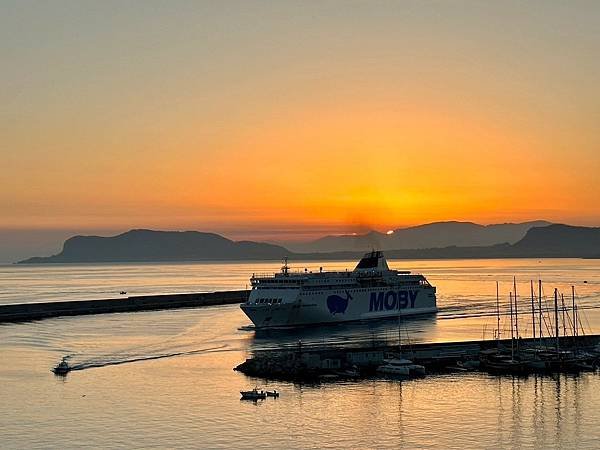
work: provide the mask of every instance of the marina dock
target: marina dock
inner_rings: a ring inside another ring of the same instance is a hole
[[[256,351],[252,356],[234,369],[252,377],[300,382],[311,382],[317,380],[343,378],[350,372],[359,372],[359,376],[355,375],[351,378],[368,377],[374,375],[376,369],[391,353],[425,366],[429,372],[445,372],[460,368],[461,363],[478,360],[481,352],[488,349],[501,348],[511,350],[511,339],[501,340],[485,340],[454,342],[417,343],[402,347],[400,356],[398,345],[380,344],[349,347],[345,346],[307,345],[300,343],[296,346]],[[598,351],[597,347],[600,343],[600,335],[588,335],[584,336],[560,336],[559,341],[561,349]],[[556,342],[556,337],[547,337],[542,339],[525,338],[519,339],[519,345],[524,348],[538,346],[552,348]]]
[[[0,305],[0,322],[16,322],[42,319],[63,316],[69,316],[113,313],[200,307],[217,305],[236,304],[247,301],[250,290],[238,290],[236,291],[223,291],[203,293],[170,294],[158,295],[132,296],[114,299],[87,300],[73,301],[16,304]]]

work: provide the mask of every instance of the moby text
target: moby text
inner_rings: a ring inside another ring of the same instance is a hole
[[[371,293],[370,296],[369,311],[394,310],[409,308],[414,308],[415,302],[419,292],[411,290],[403,290],[399,291],[392,291],[375,293]]]

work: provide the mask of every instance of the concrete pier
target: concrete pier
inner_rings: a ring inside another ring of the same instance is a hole
[[[140,311],[186,308],[241,303],[246,301],[249,295],[250,290],[241,290],[237,291],[226,291],[203,293],[169,294],[159,295],[133,296],[115,299],[90,300],[18,304],[0,305],[0,322],[14,322],[36,320],[53,317]]]
[[[343,378],[348,369],[359,370],[361,378],[374,375],[376,368],[384,362],[386,355],[393,354],[409,359],[416,363],[424,365],[429,372],[444,371],[460,362],[478,360],[481,350],[499,347],[507,349],[510,355],[511,340],[480,340],[475,341],[427,343],[417,343],[402,347],[402,354],[398,355],[399,350],[397,345],[373,344],[375,345],[353,346],[308,345],[300,343],[294,347],[259,350],[254,352],[253,356],[234,369],[250,376],[268,379],[276,379],[302,382],[319,380],[322,376],[331,377],[338,376]],[[600,363],[600,351],[596,348],[600,343],[600,334],[574,337],[570,336],[563,336],[559,338],[561,350],[585,349],[593,352],[596,362]],[[521,347],[534,347],[540,345],[540,339],[524,338],[518,340]],[[556,338],[544,338],[541,343],[541,347],[554,348]]]

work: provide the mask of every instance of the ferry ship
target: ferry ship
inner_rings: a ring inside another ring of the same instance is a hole
[[[335,272],[325,272],[321,269],[317,272],[291,272],[286,259],[280,273],[268,276],[253,275],[250,280],[252,288],[248,300],[240,307],[258,329],[301,326],[326,323],[333,323],[435,313],[437,309],[436,302],[436,288],[430,284],[424,276],[406,271],[390,270],[382,251],[373,251],[364,255],[353,271]]]

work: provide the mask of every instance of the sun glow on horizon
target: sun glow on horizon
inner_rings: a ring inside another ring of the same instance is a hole
[[[471,4],[463,8],[441,2],[434,7],[417,2],[409,12],[402,4],[346,4],[333,2],[311,5],[284,3],[274,7],[263,3],[173,5],[142,14],[132,5],[122,5],[118,18],[83,7],[68,13],[66,6],[45,4],[33,9],[17,5],[0,15],[0,54],[8,67],[3,76],[3,156],[0,228],[127,229],[131,228],[198,229],[234,236],[299,237],[393,229],[435,221],[460,220],[486,224],[540,219],[586,225],[600,225],[600,140],[597,105],[600,44],[592,18],[600,14],[600,7],[575,8],[566,15],[558,5]],[[45,27],[23,27],[18,24],[35,24],[44,19]]]

